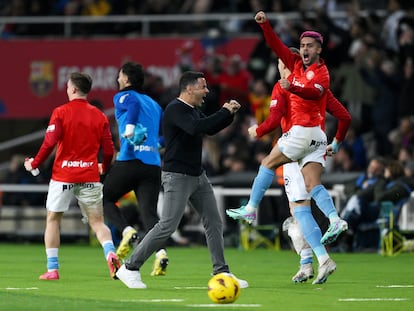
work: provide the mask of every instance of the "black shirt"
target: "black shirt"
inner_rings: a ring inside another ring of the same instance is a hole
[[[165,147],[163,171],[173,172],[185,174],[193,176],[199,176],[203,171],[202,164],[202,144],[204,135],[214,135],[229,125],[233,120],[233,116],[228,109],[222,108],[210,116],[205,115],[197,108],[192,107],[177,98],[170,102],[166,108],[163,117],[163,133],[165,141]]]

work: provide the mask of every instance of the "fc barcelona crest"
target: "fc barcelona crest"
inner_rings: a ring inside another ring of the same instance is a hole
[[[53,63],[50,61],[33,61],[30,65],[30,76],[29,80],[31,89],[34,94],[39,97],[43,97],[49,94],[50,90],[51,91],[54,78],[53,75]]]

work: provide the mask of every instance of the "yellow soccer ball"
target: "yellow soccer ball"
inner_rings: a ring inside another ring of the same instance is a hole
[[[220,273],[215,275],[209,280],[208,285],[208,295],[211,300],[215,303],[221,304],[225,304],[232,303],[237,300],[240,294],[240,285],[237,279],[229,273]]]

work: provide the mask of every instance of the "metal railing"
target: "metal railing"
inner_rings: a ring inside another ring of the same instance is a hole
[[[161,15],[119,15],[97,16],[29,16],[19,17],[15,16],[9,17],[0,17],[0,32],[1,34],[7,24],[56,24],[64,26],[62,36],[66,38],[72,37],[74,33],[73,26],[77,24],[101,24],[105,23],[114,24],[124,24],[137,23],[141,25],[140,32],[135,35],[145,37],[152,35],[151,30],[152,23],[191,23],[203,21],[204,22],[215,22],[219,25],[224,26],[236,22],[241,22],[252,21],[254,17],[252,13],[216,13],[214,14],[193,14]],[[305,17],[315,17],[315,13],[310,10],[302,14],[298,12],[274,13],[267,13],[268,20],[277,21],[282,23],[288,21],[301,20]],[[329,15],[333,20],[347,19],[349,13],[342,11],[329,13]],[[380,10],[375,12],[379,16],[383,17],[387,12]],[[367,11],[360,11],[359,14],[365,16],[370,13]],[[181,35],[177,33],[165,33],[165,35]],[[238,36],[243,35],[237,32]]]

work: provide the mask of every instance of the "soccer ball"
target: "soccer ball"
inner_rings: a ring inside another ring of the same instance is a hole
[[[215,303],[222,304],[232,303],[239,297],[240,293],[240,285],[237,279],[229,273],[220,273],[215,275],[209,280],[208,285],[208,295],[211,300]]]

